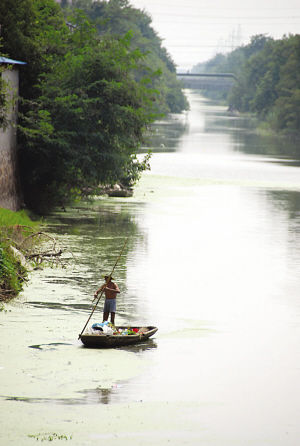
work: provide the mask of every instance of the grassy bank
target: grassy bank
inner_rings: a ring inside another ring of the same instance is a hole
[[[6,209],[0,208],[0,301],[5,301],[14,297],[20,292],[27,277],[27,269],[22,258],[22,251],[20,247],[22,243],[37,227],[38,223],[32,221],[25,211],[15,212]]]

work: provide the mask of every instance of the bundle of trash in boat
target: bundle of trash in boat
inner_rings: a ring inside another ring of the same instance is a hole
[[[142,334],[149,330],[148,329],[147,327],[141,327],[137,328],[131,327],[126,328],[122,327],[116,327],[112,324],[107,321],[100,323],[94,323],[89,331],[91,333],[89,334],[108,335],[119,335],[123,336],[132,335]]]

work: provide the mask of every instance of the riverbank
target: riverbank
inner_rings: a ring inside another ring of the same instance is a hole
[[[248,112],[242,112],[236,111],[236,116],[248,120],[250,124],[251,133],[252,132],[259,136],[271,138],[279,140],[283,142],[294,143],[294,144],[300,141],[300,132],[292,131],[285,129],[280,131],[273,128],[272,125],[268,119],[263,119],[256,115],[252,113]],[[300,149],[298,153],[300,155]]]
[[[34,222],[25,211],[14,212],[0,207],[0,302],[5,302],[17,296],[22,291],[24,282],[27,278],[28,272],[28,268],[22,247],[23,241],[38,227],[38,223]]]
[[[227,107],[227,112],[228,116],[235,117],[242,119],[247,120],[249,124],[249,131],[250,131],[258,136],[267,137],[275,139],[279,139],[281,141],[289,143],[299,143],[300,139],[300,129],[297,130],[293,129],[286,128],[279,130],[280,129],[275,129],[272,121],[274,117],[268,116],[264,119],[256,113],[246,112],[241,112],[238,108],[232,107],[229,103],[227,96],[229,92],[207,91],[202,91],[203,96],[208,99],[214,101],[217,105]],[[300,148],[298,151],[298,155],[300,155]]]

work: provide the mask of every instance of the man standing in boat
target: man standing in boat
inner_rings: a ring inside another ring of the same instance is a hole
[[[105,297],[105,301],[103,313],[103,322],[108,320],[109,316],[109,312],[111,315],[111,322],[114,326],[115,319],[116,305],[116,295],[120,292],[119,288],[117,284],[112,282],[112,280],[115,280],[110,276],[107,275],[103,278],[105,278],[105,283],[95,292],[94,297],[95,298],[97,297],[98,293],[104,290]]]

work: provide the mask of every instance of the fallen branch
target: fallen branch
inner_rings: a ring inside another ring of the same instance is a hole
[[[52,267],[56,264],[64,267],[66,259],[60,259],[66,250],[62,249],[55,237],[46,233],[42,231],[38,231],[31,234],[25,237],[22,242],[18,244],[17,248],[21,251],[26,259],[35,263],[39,265],[43,263],[50,263]],[[40,245],[40,251],[37,250],[38,245]],[[72,257],[74,258],[72,251],[71,253]]]
[[[36,253],[28,255],[25,255],[26,259],[32,259],[36,258],[53,257],[57,257],[63,254],[63,251],[61,250],[57,251],[59,252],[49,253]]]

